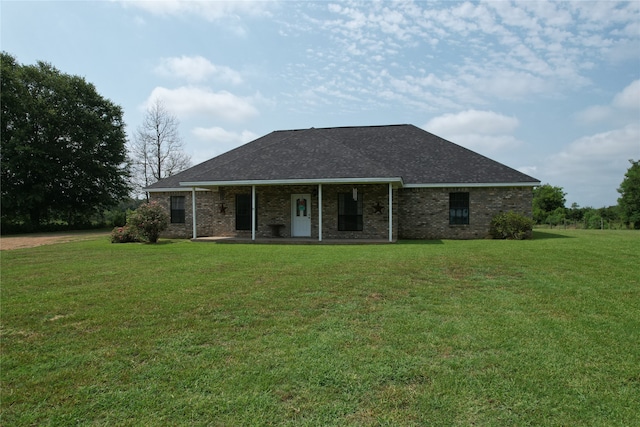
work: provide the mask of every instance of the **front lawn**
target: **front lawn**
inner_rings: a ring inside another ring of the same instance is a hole
[[[437,241],[357,246],[217,244],[161,239],[159,244],[109,244],[108,238],[1,252],[1,425],[220,425],[363,426],[386,425],[549,425],[628,426],[640,424],[640,233],[628,231],[536,231],[534,241]]]

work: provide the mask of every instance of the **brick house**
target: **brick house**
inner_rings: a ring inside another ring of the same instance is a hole
[[[163,236],[181,238],[208,236],[242,237],[258,240],[276,236],[290,238],[298,237],[317,240],[358,239],[393,241],[400,239],[470,239],[487,237],[491,218],[500,211],[513,211],[531,217],[533,187],[541,184],[538,180],[411,125],[347,127],[276,131],[147,187],[151,199],[160,202],[170,214],[171,224]]]

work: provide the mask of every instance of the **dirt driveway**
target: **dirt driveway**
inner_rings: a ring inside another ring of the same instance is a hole
[[[44,245],[69,242],[89,239],[102,236],[107,239],[109,232],[101,231],[92,230],[88,231],[59,232],[51,233],[42,233],[0,236],[0,250],[10,250],[34,247]]]

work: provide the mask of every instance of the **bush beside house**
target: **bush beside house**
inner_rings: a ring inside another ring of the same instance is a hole
[[[137,242],[139,241],[138,237],[133,228],[126,225],[122,226],[116,227],[111,231],[111,243],[124,243]]]
[[[111,231],[111,243],[122,243],[144,241],[151,243],[156,243],[159,237],[161,232],[167,228],[169,220],[168,215],[159,203],[152,201],[153,202],[143,204],[128,215],[126,226],[120,227],[116,227]]]
[[[490,235],[495,239],[508,239],[523,240],[531,237],[534,221],[526,216],[513,212],[501,212],[493,217],[490,226]]]

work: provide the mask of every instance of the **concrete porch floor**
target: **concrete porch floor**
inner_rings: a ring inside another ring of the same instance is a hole
[[[391,242],[387,239],[324,239],[320,241],[316,238],[310,238],[270,237],[265,237],[257,238],[253,242],[251,238],[237,237],[210,236],[212,237],[200,237],[190,240],[196,242],[223,243],[260,244],[278,244],[293,245],[297,244],[312,245],[355,245],[378,244],[389,244],[396,242]]]

